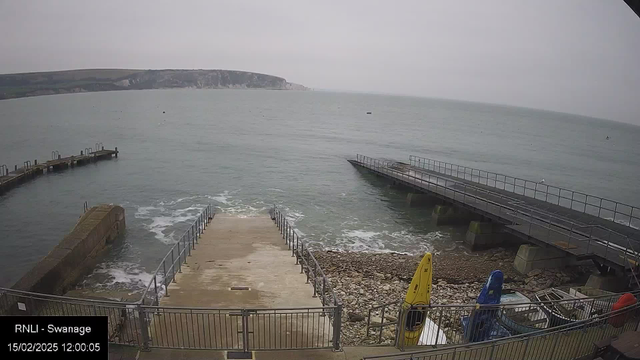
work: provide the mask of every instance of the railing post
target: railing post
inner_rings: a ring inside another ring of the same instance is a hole
[[[438,323],[436,331],[435,342],[434,347],[437,347],[439,339],[439,334],[440,332],[443,315],[443,308],[440,308],[440,311]]]
[[[493,360],[493,357],[495,349],[495,342],[492,342],[491,351],[489,358],[489,360]],[[437,334],[436,335],[437,337]]]
[[[243,348],[243,352],[248,353],[249,353],[249,325],[248,327],[249,322],[248,321],[249,313],[246,309],[242,309],[241,313],[242,315],[242,336]]]
[[[524,351],[523,351],[521,360],[525,360],[529,344],[530,337],[527,337],[525,340],[525,344]],[[578,349],[580,348],[578,347],[577,347]]]
[[[195,221],[192,225],[192,231],[194,239],[196,243],[199,243],[199,239],[197,227],[197,221]]]
[[[184,246],[183,244],[183,249],[185,253],[184,258],[184,263],[187,264],[187,257],[190,256],[190,251],[191,249],[188,243],[187,237],[186,239],[187,234],[184,234],[181,239],[182,242],[183,240]]]
[[[302,257],[302,261],[299,261],[301,267],[300,272],[301,275],[303,273],[304,265],[304,242],[302,242],[300,243],[301,251],[299,252],[301,259]],[[298,262],[298,259],[297,260]]]
[[[342,320],[342,304],[338,303],[334,308],[333,327],[333,351],[340,351],[341,347],[340,340]]]
[[[167,283],[167,278],[166,263],[164,259],[163,260],[163,281],[165,288],[165,296],[169,297],[169,292],[168,288],[169,286]]]
[[[155,305],[159,305],[159,300],[157,288],[157,277],[155,274],[153,277],[154,282],[155,300]],[[144,299],[143,300],[144,302]]]
[[[602,207],[602,203],[603,199],[601,197],[600,200],[598,211],[598,217],[600,217]]]
[[[138,317],[140,322],[140,326],[142,341],[142,350],[145,351],[149,351],[149,337],[147,320],[145,311],[139,303],[136,308],[136,310],[138,313]]]
[[[324,296],[325,294],[326,278],[324,275],[323,277],[321,293],[321,303],[324,307],[325,305]]]
[[[171,261],[172,267],[172,282],[176,283],[175,276],[175,262],[173,248],[171,250],[171,257],[172,263]]]

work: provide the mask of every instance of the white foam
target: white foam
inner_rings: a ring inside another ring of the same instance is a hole
[[[137,212],[136,210],[135,217],[138,218],[145,218],[151,211],[156,210],[162,211],[165,209],[161,207],[148,206],[144,206],[142,207],[138,207]]]
[[[636,226],[632,223],[630,225],[629,220],[616,219],[615,222],[622,225],[628,226],[635,229],[640,229],[640,228]],[[610,217],[605,217],[604,219],[611,221],[614,221],[614,219]]]
[[[269,188],[265,190],[270,191],[280,192],[284,193],[285,191],[280,189],[274,188]]]
[[[356,238],[361,239],[366,241],[370,241],[375,237],[382,234],[383,233],[370,231],[356,230],[346,230],[342,232],[344,236],[352,238]]]
[[[192,196],[188,197],[180,198],[179,199],[171,201],[161,201],[160,200],[159,205],[169,205],[167,206],[175,205],[186,200],[190,200],[198,198],[198,196]]]
[[[94,274],[103,274],[109,277],[94,286],[102,288],[124,288],[137,291],[144,290],[152,279],[152,274],[145,271],[138,264],[127,262],[114,262],[110,263],[104,263],[94,270]],[[161,282],[162,278],[158,278],[157,281]]]
[[[174,237],[175,233],[175,229],[168,231],[175,225],[184,222],[192,222],[205,206],[202,204],[196,204],[182,209],[168,209],[163,206],[143,206],[138,208],[135,215],[136,218],[150,220],[149,224],[144,222],[143,226],[155,235],[155,238],[165,244],[170,244],[176,241]],[[166,201],[163,203],[168,204],[173,202]],[[181,201],[173,201],[174,205]]]
[[[232,191],[225,191],[214,196],[208,195],[206,197],[217,202],[218,207],[225,213],[232,214],[243,218],[264,215],[271,206],[266,206],[263,201],[258,201],[251,204],[245,204],[242,200],[233,198],[233,194],[237,193],[241,190],[236,190]]]
[[[226,205],[230,205],[230,198],[229,193],[228,191],[224,191],[224,192],[215,196],[209,196],[207,197],[213,200]]]
[[[431,241],[438,239],[444,238],[448,235],[438,231],[425,234],[419,233],[415,233],[405,230],[392,232],[386,231],[373,231],[361,229],[354,229],[350,230],[342,230],[341,235],[335,240],[336,244],[332,248],[353,251],[385,253],[392,252],[397,253],[414,254],[423,253],[427,251],[432,251]],[[332,237],[328,233],[324,238],[329,239]],[[408,251],[400,251],[397,249],[412,249]],[[322,246],[326,249],[328,247]]]

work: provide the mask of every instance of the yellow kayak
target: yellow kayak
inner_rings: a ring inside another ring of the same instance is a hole
[[[429,305],[432,288],[432,253],[426,253],[422,259],[414,275],[406,295],[403,305],[403,309],[407,310],[416,305]],[[425,323],[426,311],[414,310],[410,311],[405,311],[406,316],[403,322],[404,330],[404,346],[410,346],[417,345]]]

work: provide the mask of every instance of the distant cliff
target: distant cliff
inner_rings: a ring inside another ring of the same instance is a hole
[[[140,70],[118,69],[87,69],[81,70],[9,74],[0,74],[0,100],[4,99],[55,94],[100,91],[175,88],[220,89],[260,89],[283,90],[309,90],[304,86],[288,82],[283,78],[270,75],[241,71],[219,70]]]

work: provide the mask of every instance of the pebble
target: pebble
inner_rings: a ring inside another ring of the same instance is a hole
[[[395,338],[395,322],[404,296],[421,257],[407,254],[324,251],[315,251],[314,255],[330,280],[333,287],[343,302],[342,342],[344,346],[378,344],[381,328],[371,328],[367,337],[367,318],[370,308],[377,305],[390,304],[386,309],[384,316],[387,326],[383,326],[381,344],[392,344]],[[495,259],[502,259],[505,265],[500,268],[505,275],[505,288],[515,289],[531,297],[534,292],[544,288],[569,283],[591,269],[578,266],[561,270],[533,270],[525,276],[518,274],[511,265],[515,256],[515,249],[497,249],[475,252],[472,255],[445,253],[433,256],[433,285],[431,297],[432,304],[465,304],[474,303],[489,274],[500,263]],[[460,321],[459,317],[443,317],[440,325],[452,331],[460,331]],[[382,323],[382,313],[378,310],[372,310],[371,323]]]

